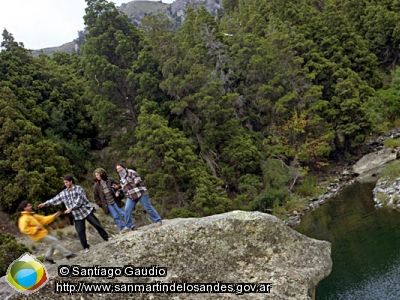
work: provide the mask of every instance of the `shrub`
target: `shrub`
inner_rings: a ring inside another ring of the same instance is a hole
[[[280,205],[284,204],[287,200],[289,196],[287,185],[289,180],[288,169],[283,166],[281,161],[276,159],[269,158],[266,162],[262,167],[263,173],[264,189],[256,196],[252,202],[253,210],[266,211],[270,210],[275,204],[275,200]]]
[[[383,180],[386,178],[388,181],[388,185],[393,183],[396,179],[400,177],[400,162],[398,161],[396,161],[396,162],[388,164],[382,171],[381,173],[382,175],[381,180]]]
[[[60,239],[63,237],[64,233],[62,230],[57,230],[56,232],[56,236]]]
[[[297,187],[296,190],[297,193],[302,196],[307,197],[313,196],[321,193],[321,189],[319,188],[318,187],[318,178],[315,176],[311,174],[307,174],[302,184]]]
[[[184,218],[195,217],[199,217],[199,215],[195,213],[190,211],[186,208],[181,207],[179,208],[175,208],[171,209],[168,215],[168,218]]]
[[[400,139],[389,138],[385,140],[384,145],[385,148],[395,148],[400,147]]]
[[[279,201],[275,201],[273,207],[273,215],[279,218],[283,219],[289,216],[295,211],[299,212],[300,211],[304,211],[307,207],[308,203],[307,199],[300,197],[296,195],[291,195],[287,201],[283,204],[280,204]]]
[[[18,258],[23,254],[27,252],[30,253],[29,249],[24,245],[16,241],[15,237],[9,234],[0,233],[0,277],[5,275],[10,264]]]

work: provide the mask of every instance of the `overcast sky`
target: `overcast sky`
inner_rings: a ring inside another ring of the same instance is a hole
[[[86,4],[85,0],[0,0],[0,29],[2,34],[4,28],[13,35],[15,41],[23,43],[25,48],[35,50],[50,47],[55,47],[72,41],[78,37],[78,31],[83,30],[84,26],[83,16],[85,15]],[[113,2],[117,7],[124,3],[131,2],[128,0],[111,0],[108,2]],[[165,3],[172,3],[174,0],[161,0]],[[0,37],[0,42],[4,40],[1,35]]]

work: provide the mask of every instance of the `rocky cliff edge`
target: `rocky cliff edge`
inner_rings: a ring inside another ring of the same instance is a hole
[[[57,265],[46,265],[50,279],[45,286],[36,292],[27,296],[16,292],[8,286],[3,277],[0,281],[0,298],[6,299],[125,299],[133,297],[137,299],[200,299],[237,299],[237,294],[224,292],[207,294],[185,293],[146,293],[131,295],[120,293],[75,294],[55,293],[56,285],[67,281],[71,284],[88,283],[126,283],[130,284],[151,283],[218,283],[221,291],[223,284],[242,283],[264,283],[257,286],[264,293],[242,293],[251,286],[242,286],[234,288],[237,293],[242,292],[241,299],[313,299],[316,287],[320,281],[329,275],[332,267],[330,243],[309,238],[288,227],[279,219],[271,215],[258,212],[235,211],[209,217],[165,220],[163,227],[157,228],[153,225],[145,226],[124,235],[118,235],[110,241],[100,243],[92,247],[89,253],[78,252],[78,256],[71,260],[59,260]],[[128,276],[121,276],[110,279],[106,277],[59,277],[58,268],[62,265],[68,266],[70,271],[82,273],[83,267],[100,268],[129,266],[124,270],[129,272]],[[132,273],[137,271],[136,267],[147,267],[147,271],[157,272],[158,277],[134,277]]]

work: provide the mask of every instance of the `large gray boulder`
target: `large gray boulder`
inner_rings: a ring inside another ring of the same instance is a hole
[[[396,160],[398,155],[398,151],[394,149],[390,148],[386,148],[375,152],[368,154],[364,156],[359,160],[356,163],[353,167],[353,173],[359,175],[358,181],[365,182],[369,179],[372,181],[377,181],[373,177],[377,176],[387,164]]]
[[[330,274],[332,266],[330,243],[309,238],[288,227],[279,219],[271,215],[258,212],[233,211],[228,213],[202,218],[194,218],[165,220],[164,226],[157,228],[153,225],[145,226],[124,235],[118,235],[108,242],[102,242],[92,247],[89,253],[79,252],[77,257],[70,261],[60,260],[57,265],[69,265],[112,267],[121,267],[128,265],[139,267],[149,267],[166,268],[167,272],[166,277],[117,277],[110,279],[103,277],[59,277],[56,265],[47,267],[50,277],[49,281],[41,290],[29,295],[29,299],[145,299],[238,299],[236,293],[175,293],[171,294],[149,293],[130,295],[120,293],[82,294],[55,294],[56,281],[75,283],[81,282],[90,283],[170,283],[174,282],[201,283],[261,283],[270,284],[269,289],[270,293],[249,293],[241,295],[240,299],[314,299],[315,289],[319,282]],[[21,294],[8,290],[7,294],[3,291],[2,297],[10,299],[25,299]]]

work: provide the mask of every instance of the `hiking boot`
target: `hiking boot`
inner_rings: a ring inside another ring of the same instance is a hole
[[[68,260],[72,258],[76,257],[76,254],[72,253],[66,256],[66,257]]]
[[[124,227],[126,228],[124,228],[119,232],[122,234],[124,234],[130,231],[131,229]]]
[[[43,260],[52,264],[56,264],[56,263],[53,259],[47,258],[46,258]]]
[[[157,222],[155,225],[155,227],[161,227],[162,226],[162,222]]]

